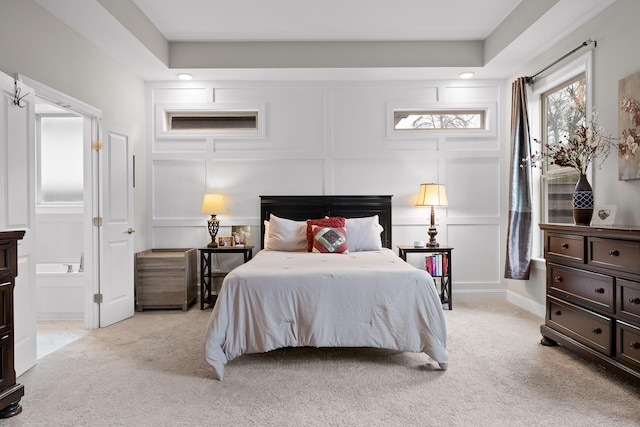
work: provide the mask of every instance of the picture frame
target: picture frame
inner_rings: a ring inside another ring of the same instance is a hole
[[[221,236],[219,237],[218,238],[218,247],[234,247],[235,245],[235,241],[233,236]]]
[[[230,228],[232,228],[232,233],[231,233],[234,238],[236,246],[241,245],[246,245],[250,244],[250,226],[246,225],[234,225]]]
[[[614,224],[617,210],[617,205],[595,205],[593,215],[591,223],[592,226],[609,226]]]

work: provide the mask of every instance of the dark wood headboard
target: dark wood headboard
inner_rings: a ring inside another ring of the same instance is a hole
[[[344,196],[320,195],[318,196],[260,196],[261,202],[261,236],[261,248],[264,247],[264,221],[269,219],[271,213],[282,218],[300,221],[310,219],[322,218],[326,216],[340,216],[348,218],[357,218],[378,215],[380,223],[384,229],[381,235],[383,247],[391,248],[392,219],[391,214],[391,196]]]

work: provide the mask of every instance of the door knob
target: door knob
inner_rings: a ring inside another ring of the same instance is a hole
[[[127,231],[128,234],[132,234],[136,232],[135,231],[133,228],[129,228]]]

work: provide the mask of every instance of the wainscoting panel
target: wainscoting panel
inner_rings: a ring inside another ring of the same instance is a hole
[[[449,201],[448,216],[460,218],[469,217],[489,217],[496,218],[500,217],[500,203],[501,197],[499,192],[500,184],[500,178],[499,157],[473,158],[452,158],[447,160],[447,194]]]
[[[152,170],[153,192],[152,219],[173,218],[196,218],[201,216],[200,210],[203,196],[205,192],[206,164],[205,160],[156,160],[151,164]]]
[[[449,224],[447,228],[447,244],[455,248],[453,255],[455,265],[453,280],[457,287],[466,284],[465,288],[473,288],[474,285],[491,283],[496,288],[501,281],[502,273],[500,263],[500,224],[475,225],[467,225]]]

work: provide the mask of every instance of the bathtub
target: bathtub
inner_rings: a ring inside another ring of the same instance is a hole
[[[84,320],[84,306],[86,279],[85,273],[79,271],[80,263],[36,263],[36,286],[37,320]],[[67,273],[68,268],[67,264],[72,264],[73,273]]]

